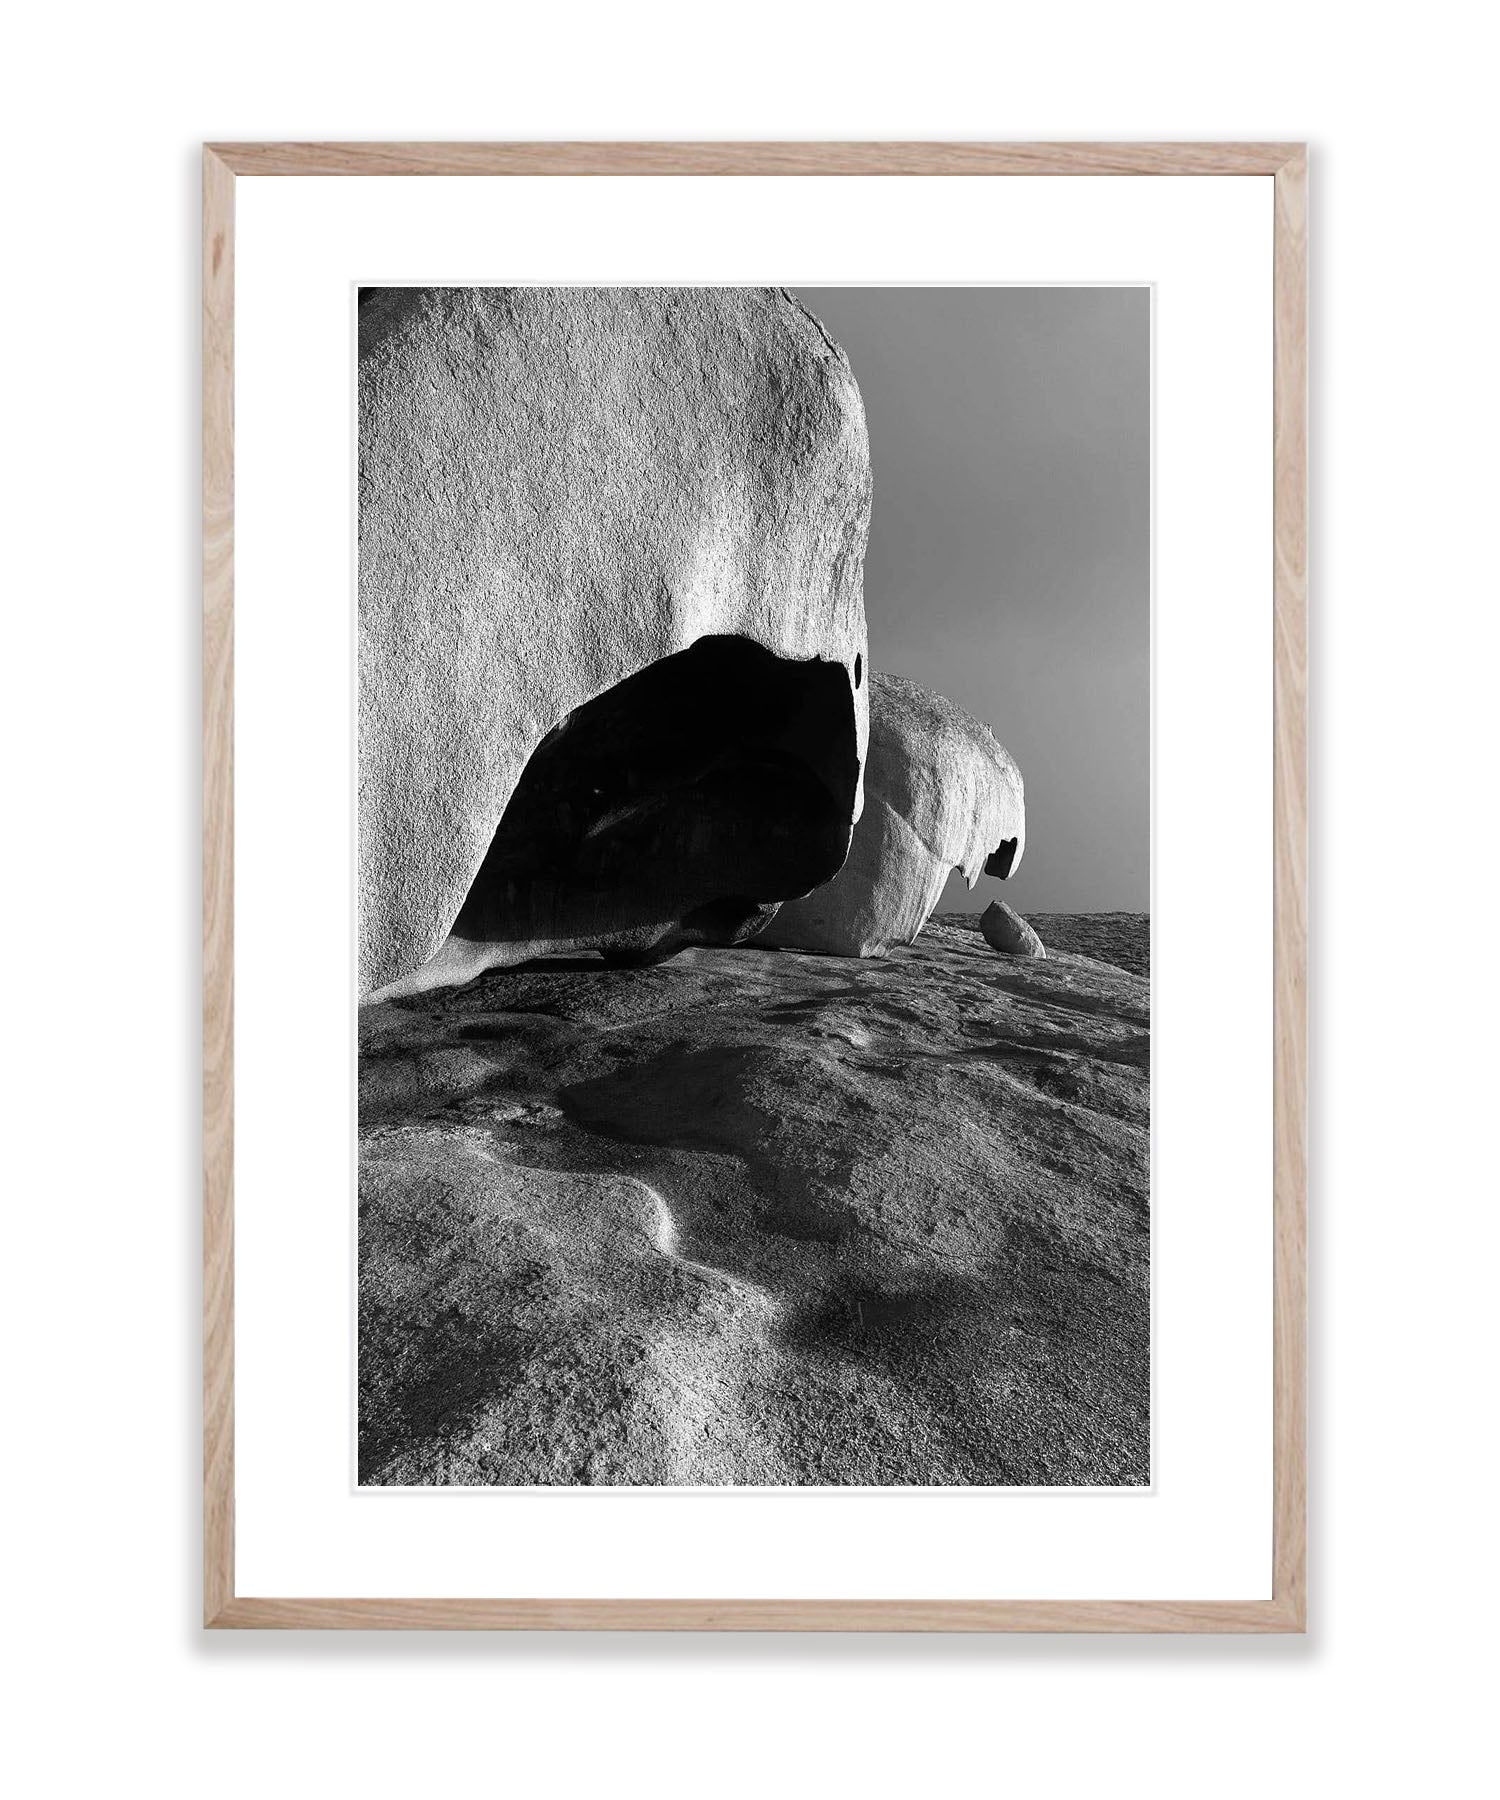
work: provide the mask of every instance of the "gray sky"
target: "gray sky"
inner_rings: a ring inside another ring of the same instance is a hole
[[[1142,288],[875,288],[796,290],[848,354],[865,400],[875,495],[864,585],[872,664],[939,690],[991,725],[1017,761],[1027,788],[1027,846],[1021,870],[1005,883],[983,875],[971,893],[952,876],[940,906],[976,910],[1001,896],[1022,912],[1149,909],[1149,717],[1150,395],[1149,290]]]

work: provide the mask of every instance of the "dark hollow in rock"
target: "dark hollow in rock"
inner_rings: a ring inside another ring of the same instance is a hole
[[[490,965],[570,949],[600,949],[614,962],[650,962],[692,943],[733,944],[761,929],[781,900],[805,893],[837,872],[846,855],[859,771],[849,675],[836,662],[785,660],[747,638],[711,635],[633,675],[572,712],[537,748],[521,776],[452,930],[453,952],[472,944],[476,958]]]
[[[985,862],[985,873],[1002,880],[1008,879],[1016,860],[1019,841],[1018,837],[1011,837],[1003,840]]]

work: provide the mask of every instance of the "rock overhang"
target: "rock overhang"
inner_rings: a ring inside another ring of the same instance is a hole
[[[774,289],[367,289],[360,305],[360,871],[362,991],[385,990],[426,966],[454,928],[530,761],[553,732],[642,672],[709,640],[742,639],[784,664],[839,667],[842,692],[821,684],[844,732],[853,781],[841,777],[844,843],[861,809],[869,688],[861,585],[871,485],[863,409],[848,362],[805,308]]]

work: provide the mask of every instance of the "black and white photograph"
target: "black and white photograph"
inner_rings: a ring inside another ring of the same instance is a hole
[[[97,1800],[144,1768],[154,1800],[292,1800],[476,1791],[555,1800],[944,1800],[1035,1791],[1049,1800],[1467,1797],[1492,1755],[1493,1496],[1495,963],[1473,921],[1490,892],[1495,604],[1494,65],[1472,4],[1351,23],[1333,0],[1256,16],[1187,5],[945,8],[640,6],[171,8],[21,9],[12,20],[9,549],[8,1440],[8,1758],[19,1794]],[[1395,820],[1423,854],[1399,891],[1375,875]]]
[[[472,287],[408,285],[358,289],[358,1480],[361,1487],[1143,1487],[1151,1482],[1151,291],[1149,287]]]

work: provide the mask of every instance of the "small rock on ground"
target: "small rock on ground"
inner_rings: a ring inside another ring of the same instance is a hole
[[[980,929],[985,939],[993,948],[1010,955],[1045,958],[1046,951],[1039,936],[1025,920],[1004,902],[996,901],[987,908],[980,918]]]

